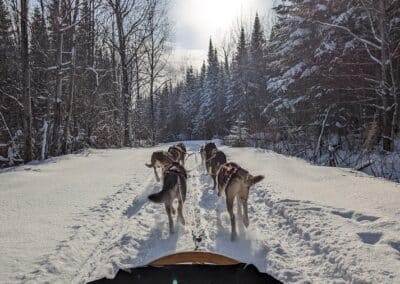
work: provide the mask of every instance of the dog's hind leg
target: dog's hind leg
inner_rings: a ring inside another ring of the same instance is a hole
[[[182,225],[185,225],[185,220],[183,214],[183,203],[180,199],[178,205],[178,219]]]
[[[216,176],[214,175],[212,175],[213,183],[213,191],[215,191],[217,185],[216,180]]]
[[[239,218],[243,218],[243,214],[242,205],[243,207],[242,203],[242,199],[240,197],[236,197],[237,209],[237,215]]]
[[[166,167],[164,166],[161,167],[162,178],[164,178],[166,169]]]
[[[237,237],[236,227],[235,216],[233,211],[234,199],[234,195],[233,197],[229,196],[228,195],[226,199],[227,205],[227,209],[230,216],[231,224],[231,241],[235,241]]]
[[[160,182],[160,179],[157,171],[156,166],[153,167],[154,171],[154,172],[157,182]]]
[[[241,198],[239,199],[242,201],[237,203],[241,203],[242,207],[243,205],[243,222],[246,228],[249,226],[248,210],[248,206],[247,199]],[[237,205],[240,206],[240,204]]]
[[[170,234],[173,234],[174,232],[174,224],[172,214],[172,204],[165,204],[166,211],[168,216],[169,224],[169,228]]]

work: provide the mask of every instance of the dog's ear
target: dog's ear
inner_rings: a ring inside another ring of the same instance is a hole
[[[249,176],[249,178],[247,179],[247,183],[250,187],[251,186],[263,180],[264,178],[264,176],[263,175],[259,175],[257,176]]]

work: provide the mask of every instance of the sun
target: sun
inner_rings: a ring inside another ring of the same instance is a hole
[[[230,37],[231,31],[236,31],[238,24],[242,22],[247,23],[248,19],[253,18],[256,12],[266,11],[272,0],[171,0],[175,3],[173,14],[175,27],[174,34],[177,47],[183,50],[195,50],[197,54],[200,49],[202,52],[207,51],[209,39],[212,38],[215,45],[221,44],[221,42]],[[201,65],[202,60],[198,60]]]
[[[192,20],[197,23],[198,27],[211,33],[218,30],[224,30],[232,24],[235,20],[241,16],[242,7],[246,5],[244,0],[188,0],[188,2],[191,2],[190,12],[189,13]]]
[[[202,5],[204,12],[202,16],[202,21],[206,24],[211,26],[215,29],[220,29],[230,25],[235,19],[235,18],[240,17],[242,6],[242,0],[202,0],[200,5]]]

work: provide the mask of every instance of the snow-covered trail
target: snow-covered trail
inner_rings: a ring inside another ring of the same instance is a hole
[[[5,224],[0,231],[0,250],[5,252],[0,258],[0,282],[8,283],[19,282],[82,283],[114,274],[117,268],[142,265],[168,253],[195,249],[193,234],[203,238],[198,248],[224,254],[256,265],[261,271],[265,271],[287,283],[330,283],[400,283],[400,277],[400,189],[396,184],[354,173],[348,170],[314,167],[302,161],[255,149],[236,149],[222,147],[230,160],[238,162],[252,173],[265,175],[266,179],[251,189],[249,204],[250,227],[246,230],[238,217],[239,240],[230,243],[230,223],[223,198],[218,214],[216,210],[217,195],[212,189],[212,179],[207,176],[198,156],[191,156],[185,165],[190,171],[187,200],[184,207],[186,226],[177,225],[175,234],[169,236],[167,217],[163,206],[148,202],[147,195],[160,190],[160,184],[155,182],[153,171],[143,166],[155,149],[134,149],[94,151],[88,156],[74,155],[46,164],[21,168],[0,174],[0,221]],[[189,142],[189,151],[197,151],[201,142]],[[32,217],[28,212],[36,212]]]

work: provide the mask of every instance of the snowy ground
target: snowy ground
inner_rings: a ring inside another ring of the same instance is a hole
[[[195,249],[191,234],[204,235],[200,248],[221,253],[255,265],[286,283],[400,283],[400,188],[397,184],[343,169],[318,167],[310,165],[301,160],[286,157],[270,152],[248,148],[235,149],[223,147],[230,160],[237,162],[254,174],[264,174],[266,179],[251,189],[249,205],[250,227],[246,230],[240,224],[238,241],[231,244],[229,218],[225,210],[216,215],[216,194],[211,191],[212,182],[200,164],[200,158],[192,156],[187,163],[187,168],[192,170],[188,182],[188,199],[185,206],[186,227],[180,226],[174,235],[169,236],[165,211],[162,206],[147,202],[147,195],[160,190],[160,185],[155,182],[153,171],[145,167],[144,163],[149,161],[152,149],[92,150],[80,155],[71,155],[41,164],[25,166],[0,173],[0,283],[41,282],[81,283],[114,274],[117,268],[141,265],[168,253]],[[197,150],[200,144],[192,141],[189,150]]]

